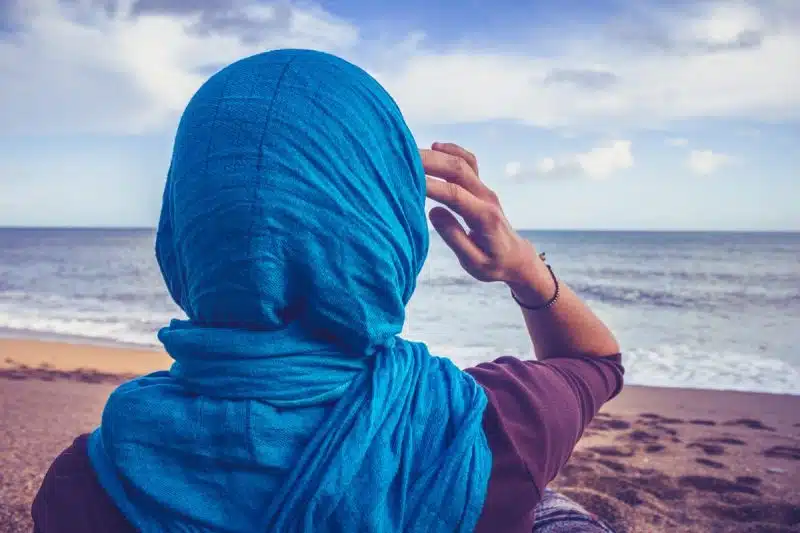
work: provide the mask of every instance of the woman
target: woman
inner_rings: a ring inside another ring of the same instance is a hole
[[[178,127],[155,246],[157,259],[170,294],[190,318],[162,329],[158,336],[175,362],[169,371],[156,372],[121,385],[108,399],[99,429],[78,438],[52,465],[31,508],[37,531],[198,531],[233,532],[274,531],[546,531],[549,526],[609,530],[569,501],[544,491],[601,405],[621,390],[622,374],[616,341],[600,320],[546,266],[530,244],[511,229],[494,194],[480,181],[475,157],[456,145],[438,144],[420,152],[393,100],[370,75],[341,59],[314,51],[280,50],[240,60],[211,77],[191,99]],[[505,358],[462,372],[447,360],[431,356],[425,345],[400,339],[405,310],[428,251],[425,195],[444,205],[431,210],[430,220],[469,274],[483,282],[505,282],[522,310],[539,362]],[[470,227],[468,234],[452,213],[460,215]]]

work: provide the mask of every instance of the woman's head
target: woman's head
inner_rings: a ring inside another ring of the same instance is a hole
[[[180,121],[164,195],[156,246],[157,258],[171,295],[193,322],[211,327],[275,330],[294,324],[306,333],[332,340],[346,349],[366,351],[387,342],[402,329],[405,305],[411,297],[429,245],[424,207],[425,179],[416,144],[393,100],[373,78],[354,65],[330,55],[306,50],[281,50],[256,55],[234,63],[211,77],[191,99]]]

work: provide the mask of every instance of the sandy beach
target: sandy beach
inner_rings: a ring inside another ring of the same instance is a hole
[[[552,484],[613,523],[620,532],[740,532],[757,533],[800,532],[800,396],[638,387],[629,386],[619,397],[604,408],[582,440],[567,467]],[[171,360],[161,352],[48,342],[4,339],[0,343],[0,532],[30,532],[29,505],[51,460],[77,435],[95,428],[105,400],[117,383],[129,377],[168,367]]]

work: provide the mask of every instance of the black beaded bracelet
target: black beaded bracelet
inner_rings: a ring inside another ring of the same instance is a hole
[[[540,306],[531,306],[524,303],[519,300],[512,290],[510,291],[513,299],[519,306],[527,310],[536,311],[548,309],[555,304],[559,296],[560,291],[559,282],[550,265],[545,264],[550,274],[555,285],[555,291],[553,297],[544,304]],[[543,261],[545,257],[543,252],[540,257]]]

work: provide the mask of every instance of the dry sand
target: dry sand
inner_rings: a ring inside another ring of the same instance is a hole
[[[800,396],[793,396],[635,387],[628,387],[618,398],[606,406],[587,432],[570,461],[553,485],[615,524],[620,532],[704,532],[715,533],[740,532],[757,533],[800,532]],[[161,352],[16,340],[0,340],[0,532],[30,532],[29,505],[51,460],[80,433],[90,431],[98,423],[104,400],[122,378],[168,367],[170,360]]]

